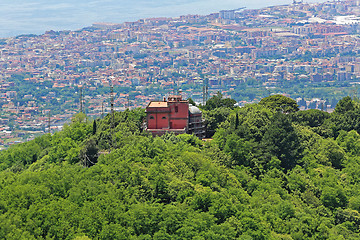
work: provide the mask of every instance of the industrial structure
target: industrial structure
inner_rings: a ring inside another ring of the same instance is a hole
[[[204,122],[202,118],[202,113],[199,108],[190,104],[188,100],[183,100],[181,95],[172,95],[167,98],[168,99],[164,98],[164,101],[153,101],[149,103],[146,109],[147,116],[146,121],[146,130],[150,132],[155,136],[159,136],[164,134],[167,132],[172,132],[176,134],[180,134],[184,133],[193,134],[201,139],[205,137],[205,131]]]

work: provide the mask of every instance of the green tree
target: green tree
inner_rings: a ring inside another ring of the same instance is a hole
[[[271,109],[277,111],[284,113],[290,113],[295,112],[299,110],[298,106],[295,100],[292,99],[284,96],[282,95],[271,95],[273,96],[266,97],[260,100],[259,105],[261,105]]]
[[[192,98],[188,98],[189,103],[193,105],[194,106],[196,106],[196,104]]]
[[[330,117],[330,114],[326,112],[315,109],[309,109],[311,110],[299,111],[297,112],[292,115],[292,120],[299,123],[304,126],[312,127],[312,128],[316,127],[320,127],[325,121],[327,119]]]
[[[281,113],[278,113],[274,115],[272,122],[268,127],[261,142],[264,152],[264,157],[266,162],[270,162],[271,156],[275,156],[281,161],[281,165],[284,169],[288,170],[292,168],[299,163],[301,150],[300,147],[300,143],[297,135],[287,116]]]
[[[97,130],[97,126],[96,121],[95,119],[93,122],[93,127],[92,134],[95,135]]]
[[[357,107],[355,103],[351,98],[352,97],[349,96],[342,98],[337,104],[335,108],[335,112],[341,114],[343,114],[350,111],[354,111],[356,108]]]
[[[345,97],[339,101],[335,108],[335,111],[332,113],[330,118],[326,120],[324,125],[333,131],[333,136],[336,137],[338,136],[340,130],[350,131],[352,130],[356,130],[359,134],[360,132],[360,109],[358,103],[357,103],[349,97]]]
[[[325,187],[322,192],[321,196],[321,200],[325,206],[333,210],[339,207],[345,207],[347,204],[347,198],[342,188],[338,187]]]
[[[93,138],[89,138],[91,139],[87,140],[80,152],[81,159],[83,166],[88,167],[93,165],[97,163],[98,155],[99,150],[95,140]]]
[[[332,139],[327,139],[323,140],[321,148],[319,152],[319,155],[321,155],[325,156],[328,162],[335,168],[340,169],[343,167],[345,159],[346,159],[345,155],[345,151],[337,144],[337,142]]]
[[[236,134],[233,133],[227,137],[226,143],[224,147],[225,152],[230,154],[232,158],[235,165],[242,165],[249,166],[249,164],[250,144],[242,139]]]
[[[221,108],[221,107],[233,109],[235,106],[236,102],[235,100],[230,98],[225,98],[224,100],[222,93],[218,92],[217,94],[213,96],[207,101],[205,106],[202,107],[202,109],[207,110],[212,110],[216,108]]]
[[[219,126],[219,124],[223,122],[227,119],[230,114],[231,111],[230,108],[221,107],[211,110],[202,112],[205,119],[206,131],[206,137],[212,137]]]
[[[239,125],[239,117],[237,112],[236,114],[235,125],[235,129],[237,129]]]

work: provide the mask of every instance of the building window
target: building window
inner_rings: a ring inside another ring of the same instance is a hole
[[[178,112],[178,106],[175,106],[175,112]]]
[[[162,116],[162,119],[166,119],[165,115],[163,118]]]
[[[154,116],[150,116],[150,119],[154,119]]]

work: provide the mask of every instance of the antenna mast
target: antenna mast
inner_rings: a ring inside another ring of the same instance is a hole
[[[110,94],[111,110],[111,128],[110,132],[111,142],[112,147],[116,146],[114,144],[113,136],[115,124],[114,123],[114,99],[113,84],[111,80],[110,84],[110,88],[111,90]]]
[[[101,120],[103,118],[104,110],[104,101],[102,101],[101,114]]]
[[[203,106],[204,104],[205,106],[208,99],[208,80],[205,78],[203,81]]]
[[[80,89],[80,100],[79,98],[80,104],[80,112],[83,113],[83,94],[82,96],[83,92],[83,86],[81,86]]]
[[[110,97],[111,105],[111,113],[113,117],[114,111],[114,98],[113,93],[114,95],[113,88],[112,82],[110,87],[111,89]]]
[[[51,128],[51,110],[49,110],[48,115],[48,130],[49,134],[51,134],[51,130],[50,132]]]

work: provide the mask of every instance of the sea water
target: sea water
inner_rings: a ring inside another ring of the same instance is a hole
[[[254,9],[273,5],[290,4],[293,0],[189,0],[170,0],[172,1],[159,0],[62,0],[0,0],[0,37],[5,37],[14,36],[22,34],[41,34],[48,30],[75,30],[92,25],[92,23],[99,22],[121,23],[127,21],[135,21],[142,18],[155,17],[173,17],[190,14],[206,14],[243,7]],[[306,0],[303,2],[314,2],[322,0]]]

